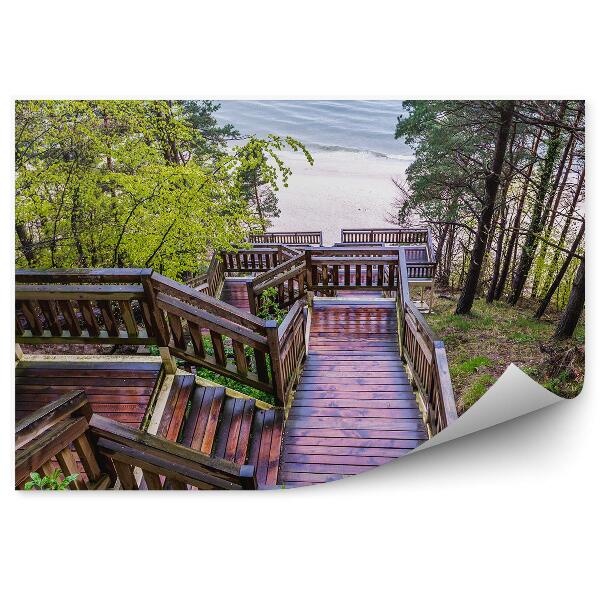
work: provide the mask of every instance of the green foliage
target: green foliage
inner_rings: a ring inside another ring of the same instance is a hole
[[[569,384],[572,378],[568,370],[561,370],[557,376],[551,378],[546,382],[544,383],[544,387],[550,391],[558,395],[562,396],[564,392],[565,384]]]
[[[248,199],[242,176],[250,170],[260,169],[262,182],[274,189],[287,184],[291,173],[277,154],[286,148],[303,152],[308,160],[312,159],[302,144],[290,137],[269,136],[264,139],[251,137],[242,144],[226,150],[224,142],[238,134],[231,126],[217,127],[213,114],[218,105],[171,101],[17,101],[15,109],[16,127],[15,131],[17,266],[36,268],[63,267],[151,267],[174,278],[185,271],[198,271],[198,262],[215,250],[228,250],[245,239],[249,232],[262,230],[263,225]]]
[[[64,490],[68,488],[69,484],[77,479],[78,474],[72,474],[61,479],[62,473],[61,469],[56,468],[50,475],[42,477],[36,472],[30,473],[30,480],[25,484],[24,489],[27,490],[35,489],[40,490]]]
[[[261,295],[260,304],[260,308],[257,312],[257,316],[266,320],[276,320],[278,324],[281,324],[287,314],[287,311],[279,307],[278,296],[278,290],[273,287],[269,287]]]
[[[177,101],[181,105],[183,113],[193,128],[194,132],[191,142],[195,156],[200,156],[209,160],[217,156],[223,156],[226,152],[226,142],[232,140],[238,140],[242,137],[232,124],[219,125],[214,115],[221,105],[209,100],[200,101],[192,100]]]
[[[247,395],[251,397],[265,402],[271,404],[275,403],[274,397],[270,394],[243,384],[233,379],[215,373],[207,369],[198,367],[196,371],[198,376]]]

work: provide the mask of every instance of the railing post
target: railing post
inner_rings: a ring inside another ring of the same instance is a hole
[[[279,342],[278,323],[274,320],[268,320],[265,324],[267,341],[269,348],[274,395],[276,402],[276,406],[285,407],[285,383],[283,377],[281,358],[281,351]]]
[[[404,349],[405,312],[404,282],[408,285],[404,250],[402,248],[398,248],[398,275],[396,299],[397,311],[398,333],[400,355],[403,357]]]
[[[253,490],[257,489],[257,483],[255,469],[254,465],[242,465],[240,468],[240,473],[239,475],[242,487],[242,489]]]
[[[175,374],[177,369],[175,359],[172,357],[169,349],[170,335],[167,323],[163,313],[158,307],[156,303],[155,291],[152,282],[152,269],[150,272],[141,276],[142,285],[145,293],[145,299],[148,304],[152,321],[152,325],[157,339],[160,354],[166,374]]]
[[[314,291],[312,276],[312,250],[305,250],[306,277],[307,287],[307,291]]]
[[[253,281],[247,281],[246,284],[246,288],[249,304],[251,314],[256,315],[257,313],[257,306],[256,297],[254,294],[253,285]]]

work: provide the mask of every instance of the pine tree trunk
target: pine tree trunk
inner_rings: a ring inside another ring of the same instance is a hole
[[[506,205],[502,207],[502,214],[498,236],[494,266],[492,277],[486,299],[486,303],[492,303],[495,297],[495,293],[498,281],[500,270],[504,240],[506,225],[507,214],[506,216],[507,207]]]
[[[511,264],[514,262],[513,255],[516,248],[521,217],[524,205],[529,187],[529,183],[533,170],[535,159],[542,134],[542,130],[540,129],[533,143],[531,151],[532,161],[526,172],[526,176],[516,212],[512,224],[512,232],[507,247],[504,263],[496,287],[494,295],[494,300],[499,300],[504,290]]]
[[[539,306],[533,318],[539,319],[543,316],[550,302],[552,297],[560,284],[572,260],[574,254],[577,250],[583,236],[585,225],[583,223],[572,245],[570,254],[568,254],[558,274],[546,293]]]
[[[436,256],[438,262],[438,266],[436,279],[439,287],[447,287],[449,278],[446,272],[443,268],[439,268],[443,263],[443,256],[445,244],[447,238],[450,225],[447,222],[443,227],[437,247]]]
[[[469,313],[473,304],[478,283],[490,228],[494,212],[495,202],[507,148],[514,111],[514,101],[505,101],[500,104],[500,124],[497,136],[491,171],[486,175],[484,203],[482,212],[479,219],[477,234],[475,238],[469,268],[464,286],[456,308],[456,314],[465,314]]]
[[[581,172],[576,190],[572,200],[570,208],[565,220],[558,243],[559,248],[563,246],[569,230],[573,214],[582,191],[585,179],[585,167]],[[544,285],[542,289],[546,289],[549,285],[556,272],[560,255],[560,249],[555,249]]]
[[[560,340],[572,337],[584,307],[585,301],[585,260],[581,260],[580,264],[575,277],[567,305],[554,334],[554,338]]]
[[[548,249],[548,245],[544,240],[548,239],[552,236],[552,231],[557,214],[559,204],[571,171],[576,148],[575,135],[572,132],[565,147],[561,161],[554,182],[550,201],[542,218],[542,222],[544,225],[544,232],[539,255],[536,264],[532,288],[532,297],[537,297],[539,289],[542,282],[546,257]],[[578,127],[583,111],[583,107],[580,107],[578,111],[573,126]]]
[[[507,301],[514,306],[520,298],[522,293],[533,262],[538,243],[538,237],[543,230],[542,213],[550,185],[550,181],[558,155],[560,143],[560,127],[556,124],[551,134],[536,196],[529,226],[521,253],[519,264],[516,270],[511,292]],[[559,121],[563,120],[566,107],[566,101],[562,101],[559,113]]]

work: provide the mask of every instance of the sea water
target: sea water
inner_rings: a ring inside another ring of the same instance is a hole
[[[404,159],[412,157],[412,150],[401,141],[393,138],[398,117],[404,113],[401,100],[274,100],[246,101],[224,100],[215,116],[220,123],[232,123],[242,135],[264,136],[268,134],[287,135],[297,138],[313,151],[369,152],[386,157]]]
[[[411,149],[402,141],[394,138],[397,119],[403,112],[402,101],[311,101],[228,101],[220,101],[221,107],[215,114],[219,122],[233,124],[242,135],[255,135],[261,137],[270,134],[294,137],[306,145],[314,160],[313,166],[308,164],[302,153],[289,151],[278,153],[284,162],[293,171],[286,188],[281,185],[277,193],[281,215],[273,221],[270,231],[323,231],[324,244],[332,244],[340,240],[340,228],[391,227],[397,210],[396,203],[400,192],[393,181],[404,183],[406,167],[414,160]]]

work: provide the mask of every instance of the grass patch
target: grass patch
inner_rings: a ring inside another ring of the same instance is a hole
[[[465,389],[462,399],[465,410],[472,406],[487,390],[496,380],[496,378],[489,374],[485,374],[480,376]]]
[[[469,359],[465,361],[454,366],[453,370],[455,374],[470,374],[474,373],[482,366],[490,366],[492,363],[490,359],[484,356],[478,356]]]
[[[200,377],[214,382],[222,386],[227,387],[247,395],[251,397],[265,402],[271,404],[275,403],[274,397],[270,394],[245,385],[233,379],[221,375],[204,368],[198,367],[196,370],[196,374]]]
[[[535,305],[514,307],[504,302],[485,303],[485,299],[476,299],[470,315],[454,315],[458,297],[447,297],[435,299],[434,312],[425,316],[432,329],[444,340],[459,414],[475,403],[512,362],[536,381],[553,392],[564,397],[575,397],[583,387],[583,359],[579,359],[567,369],[553,367],[554,358],[547,349],[565,351],[575,346],[581,347],[586,339],[584,323],[579,324],[572,340],[559,343],[551,339],[561,314],[550,309],[542,320],[533,319]]]

